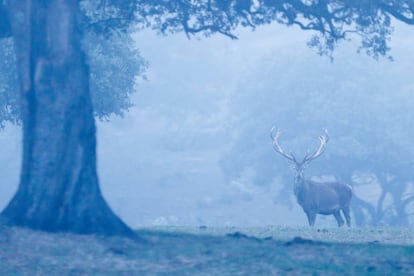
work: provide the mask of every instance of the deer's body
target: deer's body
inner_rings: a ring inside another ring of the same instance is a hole
[[[306,214],[308,219],[309,225],[313,226],[315,222],[316,214],[327,215],[334,215],[338,223],[338,226],[342,226],[344,222],[341,215],[341,210],[345,218],[348,226],[350,226],[350,200],[352,197],[352,188],[346,184],[338,182],[317,182],[309,180],[305,180],[301,183],[297,184],[295,183],[294,191],[298,203],[302,208]]]
[[[339,227],[343,225],[344,221],[341,214],[341,210],[345,217],[347,225],[350,226],[350,203],[352,196],[352,187],[346,184],[337,181],[325,182],[318,182],[310,180],[304,178],[304,170],[308,163],[318,157],[324,152],[326,144],[328,140],[328,136],[326,130],[323,136],[319,137],[320,141],[320,145],[316,152],[311,155],[307,154],[301,162],[298,162],[293,154],[289,154],[285,153],[279,144],[278,139],[280,135],[280,130],[274,136],[272,128],[271,136],[275,150],[284,157],[291,161],[294,166],[295,173],[294,188],[294,192],[299,205],[300,205],[306,214],[310,226],[314,225],[316,216],[317,214],[328,215],[333,215],[337,221]]]

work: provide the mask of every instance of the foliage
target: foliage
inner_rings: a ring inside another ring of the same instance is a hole
[[[130,97],[136,90],[137,78],[142,77],[146,78],[144,74],[147,67],[147,63],[141,56],[131,35],[127,33],[117,32],[113,32],[110,36],[106,37],[92,32],[86,32],[84,38],[84,44],[89,61],[91,76],[91,91],[95,116],[101,119],[107,118],[112,114],[122,116],[132,105]],[[0,40],[0,126],[4,126],[5,122],[18,123],[20,120],[20,115],[18,85],[15,58],[13,51],[13,44],[10,38]]]
[[[95,115],[100,118],[105,118],[113,114],[121,116],[132,106],[130,95],[136,91],[136,80],[141,77],[145,78],[144,74],[147,67],[147,62],[143,59],[138,50],[135,42],[130,35],[119,32],[112,34],[108,39],[90,32],[85,35],[85,42],[90,66],[91,90]]]
[[[0,40],[0,127],[4,127],[5,122],[17,123],[20,117],[19,104],[20,104],[18,94],[18,82],[16,68],[16,61],[15,56],[13,50],[13,43],[11,38],[5,38]]]
[[[200,34],[208,36],[214,33],[219,33],[234,39],[238,38],[234,31],[240,26],[253,28],[274,22],[290,26],[296,26],[304,30],[315,31],[308,45],[317,49],[318,53],[331,55],[339,43],[352,37],[359,37],[361,42],[358,51],[364,51],[375,58],[388,55],[390,49],[388,45],[392,32],[391,17],[410,25],[414,23],[413,7],[410,1],[313,1],[290,1],[212,0],[191,1],[187,0],[167,1],[163,0],[153,1],[119,1],[85,0],[80,2],[83,16],[82,20],[91,66],[91,83],[96,116],[104,118],[114,114],[120,115],[132,105],[128,97],[134,90],[135,76],[143,74],[146,64],[133,44],[130,35],[132,26],[139,28],[153,28],[163,34],[174,33],[183,31],[188,35]],[[0,102],[3,106],[0,116],[0,124],[9,121],[14,122],[18,120],[17,96],[13,94],[16,89],[16,80],[10,46],[10,42],[2,42],[1,47],[5,49],[2,61],[5,69],[1,69],[2,79],[0,90],[3,96]],[[0,4],[0,23],[0,37],[7,37],[11,35],[9,20],[2,0]]]
[[[145,27],[151,26],[162,33],[171,33],[183,31],[189,35],[199,33],[208,36],[214,33],[220,33],[232,38],[237,38],[233,31],[239,26],[255,28],[259,26],[275,22],[289,26],[296,26],[304,30],[317,31],[309,42],[309,46],[316,47],[319,53],[330,55],[341,41],[354,37],[360,37],[360,45],[359,49],[376,58],[380,56],[386,56],[389,50],[388,42],[392,34],[391,17],[408,24],[414,24],[414,8],[411,1],[340,1],[335,0],[325,1],[275,1],[261,0],[257,1],[247,0],[211,0],[191,1],[187,0],[171,1],[138,1],[137,6],[138,21]]]
[[[93,101],[95,116],[101,119],[109,118],[112,114],[122,116],[132,105],[130,97],[136,90],[137,77],[145,78],[144,74],[148,64],[140,54],[132,37],[132,31],[130,27],[133,21],[132,14],[128,20],[115,20],[115,14],[124,14],[133,12],[126,3],[117,3],[119,11],[110,14],[111,20],[103,17],[109,12],[110,8],[106,7],[105,12],[100,10],[106,3],[99,1],[82,1],[84,36],[84,46],[88,56],[91,74],[91,92]],[[7,14],[4,8],[4,1],[0,1],[0,15],[5,15],[0,17],[0,39],[0,54],[0,126],[3,127],[6,122],[16,123],[20,122],[20,115],[18,85],[15,58],[12,40],[8,38],[11,34]]]

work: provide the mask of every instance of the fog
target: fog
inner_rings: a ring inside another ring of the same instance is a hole
[[[281,143],[289,150],[300,156],[315,149],[323,127],[329,130],[330,139],[325,153],[308,167],[306,175],[321,179],[334,178],[352,184],[358,197],[378,208],[384,208],[384,217],[374,222],[389,224],[398,212],[394,189],[388,187],[398,185],[401,198],[408,198],[414,192],[412,167],[414,155],[412,110],[414,105],[414,81],[412,77],[414,56],[413,30],[397,24],[391,44],[394,62],[384,58],[376,60],[361,53],[356,53],[357,41],[343,42],[335,52],[333,63],[329,57],[320,56],[306,44],[312,34],[292,28],[271,25],[254,31],[240,28],[237,41],[219,35],[203,39],[189,38],[182,34],[164,37],[150,31],[136,33],[136,41],[142,54],[149,62],[146,80],[139,79],[133,101],[135,105],[123,118],[111,117],[109,121],[98,122],[98,166],[102,192],[113,210],[132,227],[159,225],[213,225],[218,226],[307,225],[306,217],[293,195],[293,174],[287,161],[273,151],[268,132],[272,126],[282,129]],[[0,208],[5,206],[17,187],[20,166],[21,140],[20,128],[8,125],[0,134],[0,155],[2,182],[0,193]],[[337,226],[333,216],[317,216],[317,226]],[[405,206],[407,215],[413,210],[408,202]]]

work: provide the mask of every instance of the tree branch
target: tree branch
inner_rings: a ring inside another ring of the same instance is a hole
[[[406,10],[406,11],[409,10],[409,12],[411,15],[411,17],[404,16],[404,11],[400,10],[404,8],[402,8],[399,10],[398,11],[395,7],[395,5],[388,5],[384,3],[380,3],[379,6],[383,10],[391,15],[398,20],[410,25],[413,25],[414,23],[414,13],[413,11],[414,7],[409,8],[409,6]]]

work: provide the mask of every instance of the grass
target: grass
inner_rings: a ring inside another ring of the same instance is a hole
[[[146,241],[140,243],[117,237],[107,238],[95,236],[86,236],[70,234],[52,234],[17,228],[3,228],[0,232],[0,275],[224,275],[248,275],[313,274],[332,275],[337,274],[408,275],[414,273],[414,230],[407,228],[370,228],[314,229],[306,227],[290,227],[274,226],[251,228],[201,227],[176,227],[141,228],[136,231]]]

